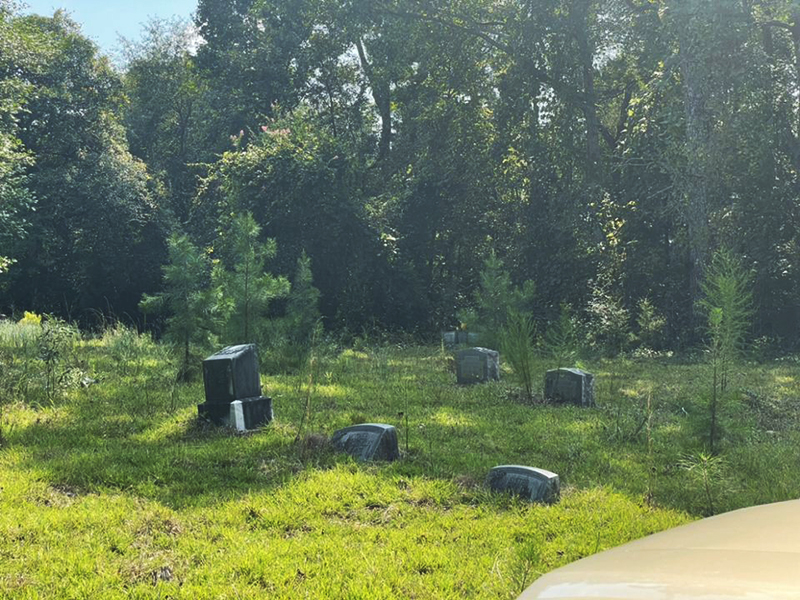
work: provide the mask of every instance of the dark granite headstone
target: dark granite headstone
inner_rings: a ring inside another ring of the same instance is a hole
[[[396,428],[390,425],[380,424],[360,424],[336,431],[331,438],[331,444],[336,448],[347,453],[360,461],[393,461],[399,458],[398,436]]]
[[[203,361],[203,373],[206,403],[217,403],[228,404],[236,400],[260,397],[261,391],[257,353],[255,344],[246,344],[227,347],[220,351],[210,356]]]
[[[594,377],[591,373],[575,368],[563,368],[547,371],[545,379],[545,398],[555,402],[567,403],[585,407],[595,406],[594,391]]]
[[[461,384],[482,383],[491,380],[499,380],[500,376],[499,359],[499,352],[484,348],[477,347],[463,350],[459,352],[456,359],[457,375],[457,382]]]
[[[487,486],[494,492],[507,492],[533,502],[553,503],[557,501],[560,495],[560,481],[558,475],[546,470],[532,467],[516,465],[505,465],[492,468],[487,478]]]

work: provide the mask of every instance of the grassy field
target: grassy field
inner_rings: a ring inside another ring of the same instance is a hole
[[[466,387],[456,386],[452,356],[441,347],[361,346],[356,349],[327,348],[309,373],[261,376],[265,393],[274,398],[276,421],[264,429],[243,435],[198,424],[195,405],[204,399],[201,382],[178,386],[165,349],[120,327],[92,341],[69,340],[49,363],[19,326],[6,324],[0,332],[0,382],[4,387],[0,457],[0,598],[513,598],[536,577],[567,562],[709,513],[800,496],[800,398],[795,361],[745,365],[735,375],[735,391],[724,403],[722,453],[712,458],[702,456],[707,367],[664,359],[598,361],[581,365],[597,375],[598,408],[583,409],[524,402],[509,381]],[[398,426],[404,459],[391,464],[363,465],[329,451],[323,440],[338,428],[360,422],[384,422]],[[485,492],[482,483],[490,467],[511,462],[554,470],[562,477],[562,500],[555,506],[531,505]],[[295,441],[306,403],[312,408],[299,443]],[[539,374],[554,366],[543,361],[536,366]]]

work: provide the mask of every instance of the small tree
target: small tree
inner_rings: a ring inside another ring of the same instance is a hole
[[[275,277],[266,272],[266,261],[274,257],[277,249],[275,241],[270,239],[265,243],[259,242],[260,228],[250,212],[235,217],[228,232],[233,259],[233,270],[226,270],[221,261],[216,264],[213,271],[213,281],[224,301],[228,315],[225,331],[227,339],[240,343],[248,343],[256,341],[257,333],[261,320],[265,318],[271,300],[285,296],[289,291],[289,282],[283,277]]]
[[[657,349],[663,329],[666,324],[666,320],[658,311],[651,301],[647,298],[642,298],[638,304],[638,314],[636,320],[638,331],[636,338],[643,347],[650,349]]]
[[[313,277],[310,258],[303,252],[297,262],[297,268],[288,298],[286,313],[287,339],[298,348],[308,349],[320,328],[320,319],[319,304],[320,292],[313,284]]]
[[[144,313],[165,312],[169,314],[165,335],[167,339],[182,350],[181,361],[178,371],[178,379],[184,381],[189,378],[191,371],[191,346],[195,344],[208,344],[213,331],[218,323],[216,311],[217,303],[209,284],[210,263],[207,255],[196,247],[185,235],[173,234],[168,241],[168,250],[169,262],[163,267],[164,291],[152,296],[145,294],[140,303],[140,307]]]
[[[535,324],[532,318],[528,315],[514,311],[508,314],[506,326],[502,329],[501,344],[504,358],[511,366],[513,370],[513,375],[517,382],[523,389],[527,400],[532,400],[534,388],[533,377],[533,362],[535,354],[534,342]]]
[[[719,425],[718,420],[719,406],[728,387],[731,368],[740,357],[753,312],[752,302],[751,275],[743,267],[739,259],[730,250],[722,249],[715,253],[702,288],[704,296],[700,303],[707,315],[709,340],[708,349],[712,374],[712,385],[709,412],[710,421],[708,434],[709,450],[713,454],[716,449],[719,434],[718,429]]]
[[[572,314],[571,307],[567,304],[561,304],[559,318],[548,325],[543,339],[545,352],[556,364],[556,368],[561,368],[574,361],[578,353],[578,335],[575,320]]]
[[[481,333],[481,345],[496,348],[510,315],[526,313],[535,293],[534,281],[527,280],[521,287],[513,284],[511,278],[502,261],[493,251],[485,261],[483,269],[480,274],[480,286],[475,295],[475,310],[462,310],[459,314],[467,327],[473,327]]]

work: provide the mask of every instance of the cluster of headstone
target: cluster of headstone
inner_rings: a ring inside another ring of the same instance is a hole
[[[575,368],[562,368],[547,371],[545,378],[545,398],[551,402],[571,404],[583,407],[595,407],[595,394],[594,377],[591,373]]]
[[[459,345],[473,345],[479,343],[479,334],[474,332],[470,332],[459,330],[451,331],[442,332],[442,339],[445,346],[452,347]]]
[[[241,431],[252,429],[270,422],[273,417],[272,400],[261,395],[261,390],[257,352],[254,343],[227,347],[202,361],[206,402],[197,406],[199,416],[216,424],[229,426]],[[558,475],[543,469],[519,465],[501,465],[492,469],[487,476],[486,485],[493,492],[510,493],[533,502],[554,503],[560,498],[560,481]],[[360,461],[393,461],[400,458],[397,429],[388,424],[366,423],[337,430],[331,439],[332,446]],[[594,375],[581,370],[569,368],[547,371],[545,381],[545,397],[553,401],[594,407]],[[477,347],[463,350],[457,354],[457,378],[459,383],[478,383],[499,379],[499,352],[489,349]]]
[[[488,381],[500,379],[500,361],[499,352],[485,348],[475,347],[459,351],[456,358],[457,382],[463,384],[483,383]]]
[[[261,388],[257,352],[255,344],[247,344],[227,347],[205,359],[203,363],[203,376],[206,402],[198,406],[198,416],[219,425],[224,425],[243,431],[254,429],[271,421],[273,417],[272,398],[261,396]]]

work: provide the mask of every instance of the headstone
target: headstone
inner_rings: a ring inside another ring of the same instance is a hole
[[[261,392],[257,353],[255,344],[246,344],[227,347],[203,360],[203,373],[206,403],[228,403],[241,399],[259,397]]]
[[[273,418],[272,398],[261,396],[261,389],[256,346],[251,344],[226,347],[203,361],[203,371],[206,402],[198,406],[198,416],[215,424],[228,426],[241,431],[246,431],[271,422]]]
[[[504,465],[493,468],[489,473],[487,479],[487,486],[494,492],[508,492],[532,502],[553,503],[559,499],[560,493],[560,481],[558,475],[546,470],[532,467],[516,465]]]
[[[456,361],[457,373],[457,383],[462,384],[481,383],[492,380],[500,380],[499,353],[497,351],[479,347],[462,350],[458,353]]]
[[[331,444],[336,448],[347,453],[360,461],[393,461],[399,458],[398,436],[396,428],[390,425],[382,424],[360,424],[335,431],[331,439]]]
[[[455,331],[442,332],[443,341],[446,346],[453,346],[465,344],[471,345],[479,343],[479,333],[457,330]]]
[[[554,402],[567,403],[585,407],[591,407],[595,405],[594,390],[594,377],[591,373],[575,368],[564,368],[547,371],[545,379],[545,398]]]

